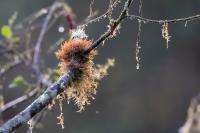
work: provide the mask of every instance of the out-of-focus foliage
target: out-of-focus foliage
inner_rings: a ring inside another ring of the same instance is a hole
[[[11,38],[13,34],[10,26],[8,25],[4,25],[1,29],[1,35],[8,39],[10,39]]]
[[[24,85],[25,83],[25,81],[23,77],[22,76],[19,76],[15,77],[9,86],[11,88],[12,88]]]

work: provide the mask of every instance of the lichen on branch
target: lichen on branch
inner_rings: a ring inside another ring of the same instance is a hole
[[[98,82],[105,74],[102,73],[98,68],[94,66],[93,60],[97,52],[96,50],[93,50],[88,53],[84,53],[84,51],[90,47],[92,43],[90,40],[84,39],[75,38],[68,41],[64,42],[60,50],[59,49],[56,53],[57,58],[60,60],[59,69],[60,76],[61,75],[68,71],[73,71],[75,74],[76,80],[73,82],[71,84],[64,92],[67,97],[69,103],[72,99],[78,107],[79,111],[79,112],[83,110],[84,110],[85,105],[91,104],[90,103],[91,99],[94,99],[94,95],[96,94],[96,90]]]

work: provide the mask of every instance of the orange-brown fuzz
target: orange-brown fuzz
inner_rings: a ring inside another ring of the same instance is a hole
[[[64,92],[67,96],[68,102],[71,100],[74,100],[78,107],[80,111],[84,110],[84,106],[88,104],[90,104],[90,100],[92,99],[94,94],[96,94],[97,81],[101,78],[99,71],[94,67],[93,59],[96,54],[96,50],[93,50],[87,54],[83,55],[83,51],[87,49],[91,46],[91,41],[84,39],[86,40],[80,39],[74,39],[64,42],[61,48],[56,54],[57,57],[60,61],[60,73],[61,75],[66,72],[70,70],[71,70],[75,71],[77,79],[72,83],[71,84],[69,88]]]

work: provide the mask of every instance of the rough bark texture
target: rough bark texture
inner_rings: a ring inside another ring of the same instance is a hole
[[[39,112],[49,104],[52,100],[53,99],[60,93],[68,86],[69,86],[71,81],[74,79],[74,75],[72,71],[67,72],[69,73],[63,75],[58,81],[51,86],[47,88],[47,90],[39,97],[29,106],[21,112],[11,119],[6,122],[0,129],[0,133],[9,133],[13,131],[18,127],[23,124],[24,124],[30,120],[33,116]]]

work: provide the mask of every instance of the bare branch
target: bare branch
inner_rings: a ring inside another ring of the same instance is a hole
[[[0,77],[4,76],[6,73],[7,72],[15,67],[23,62],[24,61],[18,60],[15,61],[10,64],[7,65],[9,65],[8,68],[1,68],[0,71]]]
[[[61,3],[56,1],[57,2],[53,3],[54,4],[50,7],[49,12],[45,19],[41,30],[37,41],[36,44],[34,52],[33,63],[33,68],[36,69],[36,73],[39,74],[39,67],[38,63],[39,65],[40,54],[41,44],[45,34],[48,27],[49,22],[51,18],[53,15],[54,11],[58,8],[62,6],[62,4]]]
[[[79,26],[81,28],[83,28],[89,25],[89,24],[93,24],[92,23],[100,21],[102,19],[106,18],[107,16],[108,15],[112,12],[117,5],[119,2],[120,4],[120,0],[116,0],[113,4],[112,2],[112,5],[110,5],[107,11],[103,14],[98,17],[97,17],[93,19],[89,19],[92,17],[90,16],[84,20],[86,22],[84,24]]]
[[[141,20],[138,20],[138,30],[137,37],[135,54],[136,64],[136,69],[140,69],[140,63],[141,57],[140,59],[141,49],[141,33],[142,25]],[[140,4],[139,2],[139,14],[142,18],[142,0],[139,0]]]
[[[74,71],[69,71],[69,72],[65,74],[55,83],[52,86],[48,87],[46,91],[39,97],[30,105],[24,110],[11,119],[6,122],[1,128],[0,126],[0,132],[3,133],[10,133],[23,124],[24,124],[27,122],[34,116],[38,113],[44,108],[60,93],[66,88],[70,85],[71,81],[75,80],[76,77],[75,76],[73,72]]]
[[[30,98],[36,96],[38,93],[38,88],[36,88],[34,89],[27,94],[24,95],[7,103],[3,106],[0,108],[0,113],[1,113],[19,104],[24,102]],[[48,87],[52,85],[52,83],[44,78],[42,74],[41,74],[38,80],[40,81],[40,83],[46,87]]]
[[[133,1],[134,0],[127,0],[124,5],[124,7],[122,11],[117,20],[112,20],[114,21],[110,22],[110,26],[111,28],[97,39],[92,45],[90,48],[85,51],[85,53],[87,53],[94,49],[100,44],[111,36],[118,26],[122,21],[123,20],[127,17],[128,13],[128,10],[130,6]]]
[[[128,15],[127,17],[131,19],[137,19],[145,22],[146,23],[150,22],[153,23],[160,23],[158,24],[166,23],[170,23],[183,22],[190,21],[198,19],[200,19],[200,15],[198,14],[196,15],[184,18],[171,19],[167,20],[168,19],[164,20],[166,19],[161,20],[163,19],[159,20],[146,18],[140,16],[134,15]]]
[[[20,97],[12,101],[7,103],[3,106],[0,108],[0,113],[1,113],[10,108],[19,104],[20,103],[21,103],[32,97],[36,95],[38,91],[38,89],[35,89],[33,90],[29,93],[26,95]]]

